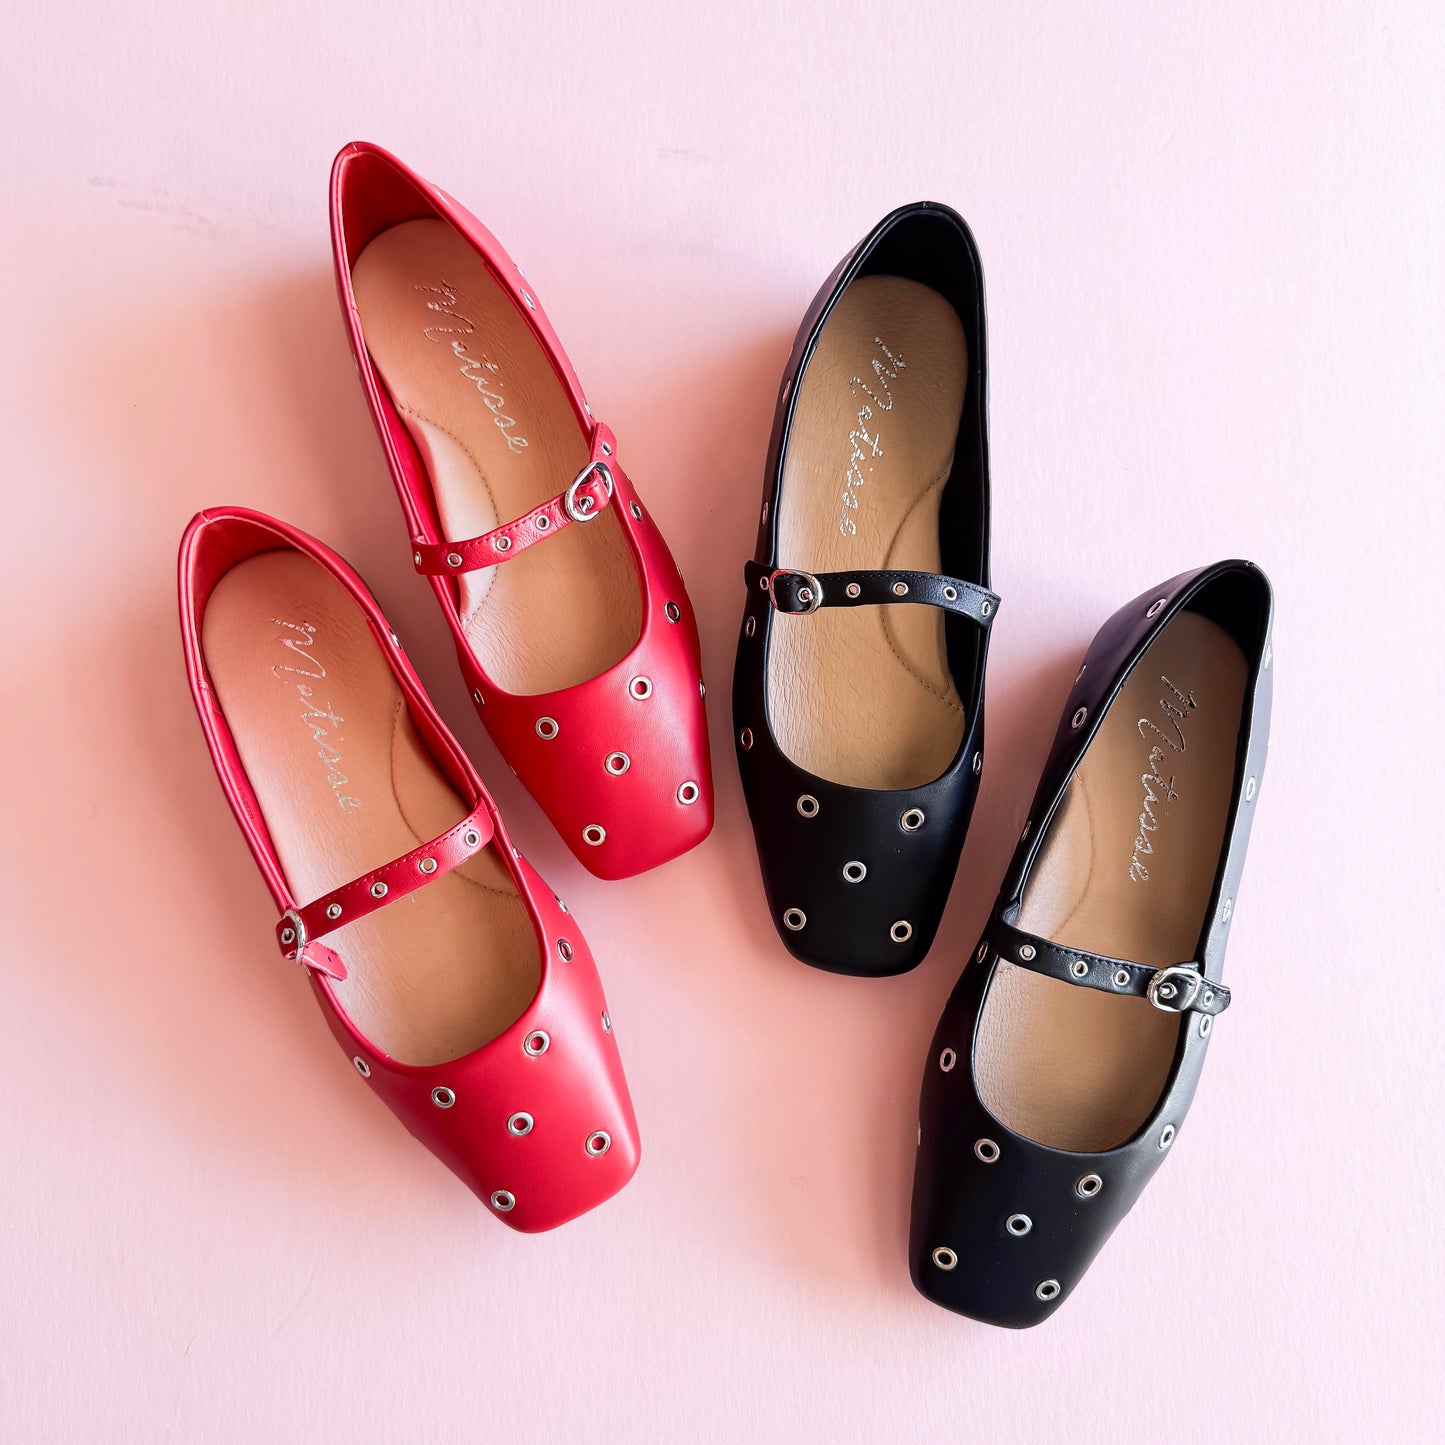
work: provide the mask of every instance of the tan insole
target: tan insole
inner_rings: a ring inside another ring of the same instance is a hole
[[[435,765],[416,732],[400,690],[361,610],[336,580],[303,554],[277,550],[240,562],[215,587],[203,619],[204,660],[293,894],[303,905],[440,835],[470,811]],[[535,995],[540,979],[537,937],[494,844],[421,889],[327,935],[325,942],[345,961],[350,977],[334,985],[338,1001],[359,1030],[391,1057],[415,1065],[443,1062],[474,1051],[513,1024]]]
[[[471,246],[446,223],[433,219],[404,222],[375,237],[352,267],[354,294],[368,351],[426,464],[446,540],[467,540],[517,518],[565,490],[590,456],[563,387],[525,321]],[[459,576],[460,610],[466,635],[488,675],[509,693],[534,694],[560,689],[594,677],[628,655],[640,635],[640,594],[634,562],[611,507],[589,523],[569,526],[500,565]]]
[[[1019,927],[1067,946],[1154,967],[1194,959],[1214,885],[1229,809],[1247,677],[1244,653],[1225,631],[1199,614],[1183,612],[1170,622],[1132,672],[1069,786],[1025,888]],[[1058,981],[1008,963],[999,964],[980,1023],[975,1056],[980,1096],[992,1113],[1015,1132],[1058,1149],[1088,1153],[1114,1147],[1129,1138],[1153,1112],[1172,1065],[1181,1019],[1148,1003]]]
[[[853,281],[826,323],[801,380],[781,483],[778,522],[778,565],[814,572],[885,569],[939,571],[938,509],[952,460],[967,378],[966,338],[953,307],[936,291],[910,280],[880,274]],[[942,611],[922,605],[897,604],[773,617],[768,670],[768,710],[782,752],[800,766],[834,782],[868,789],[904,789],[928,782],[943,774],[959,748],[966,721],[947,661]]]

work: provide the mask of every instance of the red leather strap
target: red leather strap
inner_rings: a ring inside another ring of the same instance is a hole
[[[276,926],[277,941],[284,957],[305,963],[310,968],[336,978],[346,978],[345,967],[331,950],[317,946],[317,939],[415,891],[470,858],[492,839],[494,830],[491,815],[484,802],[467,817],[434,840],[300,908],[286,910]]]
[[[615,491],[610,469],[604,461],[594,458],[565,491],[521,517],[480,536],[462,542],[414,543],[413,556],[415,570],[422,575],[444,575],[470,572],[501,563],[577,521],[590,521],[609,505]]]

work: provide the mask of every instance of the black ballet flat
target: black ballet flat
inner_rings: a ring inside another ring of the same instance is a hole
[[[901,973],[921,962],[933,939],[954,876],[978,789],[983,749],[983,689],[988,637],[999,599],[989,590],[985,322],[982,268],[972,236],[961,218],[944,206],[924,202],[894,211],[843,261],[815,299],[799,331],[783,381],[769,454],[756,554],[745,570],[748,594],[734,677],[734,737],[770,912],[788,951],[805,963],[844,974],[879,976]]]
[[[1231,560],[1178,577],[1124,607],[1098,633],[1078,673],[1021,839],[982,942],[949,1000],[934,1038],[923,1085],[910,1243],[910,1272],[919,1291],[939,1305],[986,1322],[1015,1328],[1039,1324],[1067,1297],[1173,1146],[1192,1101],[1215,1019],[1231,1002],[1220,976],[1267,748],[1271,693],[1270,584],[1252,563]]]

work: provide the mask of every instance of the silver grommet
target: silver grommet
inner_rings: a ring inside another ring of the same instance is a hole
[[[446,555],[446,561],[449,566],[456,568],[461,566],[463,559],[459,553],[455,552],[451,552]]]
[[[1073,977],[1081,979],[1087,976],[1089,969],[1088,963],[1081,959],[1075,959],[1070,966],[1070,971]]]
[[[535,730],[538,736],[545,740],[551,740],[557,737],[560,731],[560,727],[557,721],[549,716],[543,716],[536,721]]]
[[[614,776],[620,776],[628,771],[630,764],[630,759],[626,753],[618,751],[608,755],[604,763],[605,771]]]
[[[424,874],[429,875],[435,872],[438,866],[435,858],[428,857],[420,860],[418,864],[419,871]]]
[[[508,1118],[506,1125],[507,1131],[514,1136],[522,1137],[530,1133],[534,1126],[534,1120],[531,1114],[524,1111],[519,1111]]]
[[[564,962],[571,962],[574,956],[574,950],[569,940],[564,938],[557,941],[557,948],[559,955]]]
[[[341,917],[343,910],[341,905],[337,903],[329,904],[326,910],[326,917],[333,921]]]
[[[1219,916],[1221,923],[1228,923],[1232,915],[1232,897],[1225,899],[1221,907]]]
[[[585,826],[582,831],[582,839],[590,846],[599,846],[606,840],[606,831],[602,826],[594,823]]]
[[[957,600],[958,594],[957,589],[951,585],[945,585],[942,590],[942,594],[945,600],[952,602]]]
[[[653,683],[645,676],[638,676],[631,679],[629,686],[629,693],[635,700],[644,700],[650,697],[653,691]]]
[[[642,510],[639,504],[635,501],[630,503],[630,511],[635,520],[641,520],[642,516]]]
[[[516,1199],[510,1191],[504,1190],[497,1190],[491,1194],[490,1201],[493,1208],[499,1212],[509,1212],[515,1207]]]
[[[1058,1281],[1054,1279],[1047,1279],[1038,1285],[1035,1292],[1038,1299],[1045,1302],[1049,1302],[1058,1297],[1061,1292],[1061,1287]]]
[[[537,517],[535,524],[538,531],[546,531],[550,526],[550,517],[544,513]]]
[[[1213,989],[1207,988],[1203,991],[1202,1002],[1206,1007],[1214,1002],[1215,994]]]
[[[472,700],[479,706],[485,706],[485,701],[479,689],[472,689]]]
[[[676,796],[679,803],[685,805],[694,804],[700,796],[700,789],[696,782],[689,780],[680,785],[677,791]]]
[[[932,1251],[932,1259],[935,1266],[944,1271],[950,1271],[956,1268],[958,1259],[954,1251],[941,1245]]]
[[[700,699],[706,700],[706,690],[705,683],[700,678],[699,683],[699,687]]]
[[[1167,1149],[1174,1140],[1176,1133],[1175,1125],[1169,1124],[1162,1131],[1158,1141],[1158,1147],[1160,1150]]]
[[[1001,1153],[998,1143],[988,1138],[981,1138],[974,1143],[973,1151],[978,1159],[985,1164],[994,1164],[1000,1157]]]
[[[535,1030],[524,1038],[522,1047],[525,1053],[532,1057],[539,1057],[547,1052],[550,1045],[550,1037],[544,1030]]]
[[[1085,721],[1087,717],[1087,709],[1080,706],[1074,714],[1071,721],[1071,728],[1078,729]]]
[[[584,1146],[588,1156],[597,1157],[603,1155],[610,1149],[611,1141],[610,1136],[606,1131],[598,1130],[588,1136]]]
[[[986,956],[988,951],[988,945],[986,941],[981,943],[975,955],[975,962],[982,963]]]
[[[371,1073],[371,1068],[367,1060],[359,1056],[354,1056],[352,1062],[357,1072],[364,1078],[370,1077]]]
[[[800,796],[796,801],[796,811],[805,818],[812,818],[817,816],[820,810],[819,802],[814,796],[806,794]]]
[[[753,735],[751,729],[743,728],[739,735],[739,741],[740,745],[743,750],[750,750],[753,745]]]
[[[982,754],[980,750],[975,755],[972,766],[974,774],[977,775],[981,773],[982,765]]]
[[[991,602],[985,600],[980,603],[980,612],[983,617],[988,617],[993,610]]]
[[[1015,1237],[1022,1237],[1028,1234],[1032,1228],[1032,1222],[1029,1216],[1021,1213],[1015,1213],[1007,1218],[1005,1225],[1008,1232]]]
[[[750,638],[754,636],[756,632],[756,618],[752,616],[748,616],[745,622],[744,629],[746,637]]]
[[[437,1086],[431,1090],[431,1100],[436,1107],[443,1109],[450,1109],[456,1103],[456,1093],[447,1086]]]
[[[1146,612],[1146,618],[1152,618],[1158,614],[1166,604],[1167,599],[1161,597],[1152,603]]]
[[[1032,823],[1030,819],[1026,823],[1020,836],[1021,843],[1027,839],[1031,831]]]
[[[511,537],[505,535],[495,539],[494,544],[495,549],[500,552],[506,552],[510,550],[512,546],[512,541]]]
[[[918,831],[923,825],[925,821],[925,815],[922,810],[915,808],[906,811],[901,815],[900,825],[903,830],[909,832]]]
[[[895,596],[901,597],[908,594],[909,589],[907,584],[901,581],[893,584],[891,590]]]
[[[951,1048],[945,1048],[941,1053],[939,1059],[939,1067],[942,1072],[951,1072],[955,1066],[957,1058],[955,1050]]]
[[[847,584],[845,591],[846,595],[851,598],[856,598],[861,595],[861,585],[855,582]]]
[[[612,1026],[609,1012],[603,1011],[600,1018],[602,1028],[605,1033],[610,1035],[612,1031]]]
[[[1253,800],[1256,792],[1256,778],[1252,776],[1247,781],[1245,789],[1245,800],[1248,802]]]
[[[609,456],[613,455],[613,448],[609,442],[603,441],[601,444],[601,449],[604,455]]]
[[[529,310],[536,310],[536,304],[531,294],[523,290],[522,295],[522,299]]]
[[[1262,666],[1265,671],[1270,668],[1272,660],[1272,645],[1267,645],[1265,651]]]
[[[479,845],[481,841],[479,833],[473,829],[468,829],[463,836],[464,845],[469,848],[475,848]]]
[[[769,502],[765,500],[762,504],[760,520],[762,524],[766,524],[768,520],[770,512],[770,506]]]
[[[1087,664],[1085,663],[1080,666],[1075,679],[1075,685],[1082,679],[1087,669]]]
[[[371,885],[369,891],[371,896],[376,899],[380,899],[386,896],[388,892],[388,886],[385,882],[377,881]]]
[[[1113,974],[1113,981],[1116,987],[1122,988],[1128,986],[1131,976],[1127,969],[1120,968]]]
[[[1103,1182],[1102,1177],[1095,1173],[1091,1173],[1081,1177],[1075,1184],[1075,1191],[1078,1196],[1085,1199],[1092,1198],[1102,1190]]]
[[[1212,1016],[1207,1014],[1202,1014],[1199,1019],[1198,1032],[1201,1038],[1208,1037],[1212,1028]]]
[[[859,860],[853,860],[843,864],[842,875],[845,881],[856,884],[864,881],[867,875],[867,866]]]
[[[911,938],[913,931],[911,923],[906,920],[899,920],[892,924],[889,931],[890,939],[896,943],[902,943],[907,941]]]
[[[295,943],[297,937],[296,930],[290,926],[282,929],[279,936],[280,940],[283,945],[290,945]]]
[[[1020,945],[1017,950],[1019,959],[1026,962],[1034,959],[1036,955],[1036,949],[1031,945],[1026,943]]]
[[[784,926],[791,931],[800,931],[806,924],[806,914],[801,910],[794,907],[784,911],[782,918]]]
[[[668,620],[672,623],[676,623],[680,621],[681,612],[679,607],[675,602],[669,601],[666,605],[664,610]]]

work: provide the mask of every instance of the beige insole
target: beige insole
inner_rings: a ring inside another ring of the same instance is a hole
[[[310,559],[294,551],[274,551],[241,562],[218,583],[204,613],[202,644],[206,666],[294,896],[303,905],[438,836],[471,811],[439,771],[417,734],[401,692],[361,610],[337,581]],[[527,911],[492,843],[463,865],[324,938],[344,961],[350,977],[333,985],[338,1001],[359,1030],[385,1053],[408,1064],[434,1064],[469,1054],[511,1026],[535,996],[540,977],[537,939]]]
[[[370,241],[353,266],[354,295],[367,348],[427,467],[445,540],[467,540],[517,518],[565,490],[589,458],[588,447],[560,381],[524,319],[471,246],[449,224],[433,219],[404,222]],[[509,693],[534,694],[560,689],[594,677],[627,656],[640,636],[640,588],[625,537],[610,507],[589,523],[571,525],[502,564],[458,577],[459,605],[467,638],[489,676]]]
[[[1155,967],[1194,960],[1212,893],[1228,817],[1247,677],[1244,653],[1223,629],[1198,614],[1183,612],[1171,621],[1131,673],[1070,784],[1026,885],[1018,927],[1067,946]],[[1008,963],[999,963],[983,1012],[976,1047],[977,1078],[982,1102],[1011,1130],[1057,1149],[1088,1152],[1112,1148],[1128,1139],[1152,1113],[1172,1067],[1181,1019],[1148,1003],[1055,980]]]
[[[938,505],[950,470],[967,378],[966,338],[954,309],[940,294],[918,283],[889,275],[854,280],[828,319],[801,379],[779,494],[778,565],[814,572],[888,569],[939,571]],[[940,777],[957,752],[966,722],[947,662],[942,611],[922,605],[895,604],[773,617],[768,670],[768,708],[773,731],[785,755],[810,772],[842,784],[871,789],[908,789]]]

